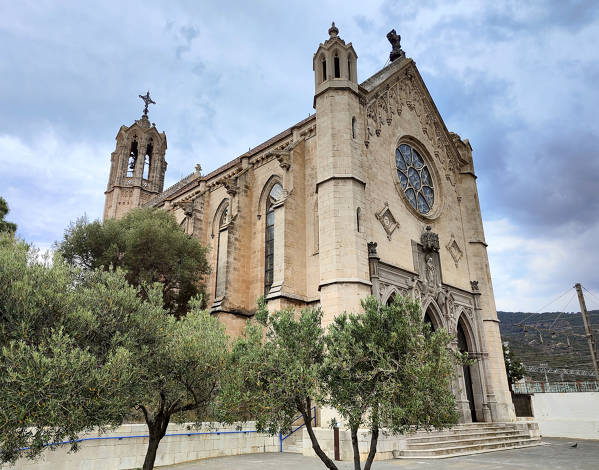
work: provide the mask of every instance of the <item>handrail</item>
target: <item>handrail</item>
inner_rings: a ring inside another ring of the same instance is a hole
[[[283,452],[283,441],[285,440],[293,434],[298,430],[307,424],[305,422],[294,429],[292,425],[292,431],[288,434],[284,436],[280,432],[279,434],[280,448],[280,452]],[[313,407],[312,407],[310,411],[311,411],[313,416],[310,418],[310,422],[314,421],[314,425],[316,426],[316,406],[315,406]],[[296,421],[304,416],[300,414],[295,418],[292,420],[291,425]]]
[[[149,438],[149,435],[127,435],[125,436],[102,436],[85,438],[44,444],[43,447],[49,447],[77,443],[87,441],[116,439],[118,440],[134,438]],[[257,433],[257,430],[242,430],[240,431],[224,431],[202,432],[174,433],[164,435],[163,437],[181,436],[204,435],[237,434]],[[31,447],[26,447],[18,449],[21,451],[29,450]]]

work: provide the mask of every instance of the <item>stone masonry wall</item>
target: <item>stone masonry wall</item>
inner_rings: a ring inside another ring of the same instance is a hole
[[[119,427],[115,430],[102,435],[101,439],[84,441],[80,445],[80,450],[75,453],[68,453],[69,445],[56,446],[54,450],[48,450],[42,459],[36,461],[20,460],[13,466],[0,466],[0,470],[126,470],[142,468],[148,443],[147,437],[133,437],[147,435],[148,431],[146,424],[127,424]],[[240,432],[235,426],[220,427],[216,430],[207,428],[202,430],[188,429],[186,425],[172,424],[168,427],[167,434],[160,443],[156,460],[156,467],[214,457],[279,451],[279,437],[256,433],[254,423],[250,422],[243,425]],[[99,437],[98,433],[91,433],[82,437],[91,438]],[[196,435],[187,435],[187,433],[204,432],[207,434]],[[169,434],[184,434],[170,437]]]

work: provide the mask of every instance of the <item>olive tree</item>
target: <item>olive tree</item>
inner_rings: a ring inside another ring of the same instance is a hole
[[[320,374],[325,355],[324,330],[321,326],[322,312],[317,309],[305,309],[297,313],[292,307],[269,314],[265,306],[264,299],[259,299],[256,319],[247,325],[243,336],[236,341],[233,348],[230,369],[231,379],[227,381],[223,396],[223,409],[229,412],[228,421],[250,417],[255,418],[258,431],[272,434],[290,432],[298,413],[302,417],[315,452],[329,469],[337,469],[334,463],[321,448],[311,426],[314,418],[313,407],[318,403],[322,393]]]
[[[200,299],[191,300],[189,313],[179,320],[164,309],[163,289],[160,284],[136,286],[129,284],[125,271],[81,270],[56,257],[53,263],[42,263],[23,243],[0,238],[0,344],[0,461],[14,462],[19,457],[33,458],[41,454],[49,444],[66,440],[75,441],[82,433],[98,428],[102,430],[123,423],[135,407],[143,414],[149,433],[149,444],[143,469],[153,469],[158,446],[171,420],[188,419],[200,421],[210,415],[218,394],[227,364],[228,340],[219,321],[200,309]],[[71,442],[72,451],[77,449],[77,442]]]
[[[355,470],[360,470],[361,466],[358,444],[358,428],[363,427],[370,429],[371,437],[369,452],[364,466],[365,470],[370,469],[376,453],[377,443],[381,428],[394,435],[418,429],[440,429],[456,423],[458,418],[453,394],[450,386],[455,371],[453,355],[449,347],[452,337],[443,329],[431,333],[430,325],[422,321],[420,305],[409,300],[398,296],[392,305],[385,305],[371,297],[362,301],[363,313],[338,315],[328,329],[326,340],[327,351],[321,373],[326,391],[326,402],[337,410],[349,428],[352,442]]]
[[[243,415],[256,417],[259,430],[273,434],[290,432],[292,421],[298,413],[302,416],[315,453],[330,470],[338,468],[321,448],[312,427],[312,406],[316,404],[334,407],[350,428],[354,453],[354,468],[361,469],[357,435],[359,427],[368,426],[372,435],[370,449],[365,468],[370,468],[375,455],[378,436],[384,427],[385,432],[400,433],[416,429],[442,428],[456,422],[455,402],[450,386],[455,369],[449,349],[450,336],[443,330],[431,333],[429,326],[421,321],[420,305],[400,298],[391,306],[382,305],[371,297],[363,301],[363,314],[340,314],[326,330],[321,325],[322,311],[308,308],[298,312],[291,308],[268,314],[261,299],[255,321],[251,323],[233,349],[231,372],[235,378],[226,383],[229,388],[225,394],[228,409],[241,411]]]

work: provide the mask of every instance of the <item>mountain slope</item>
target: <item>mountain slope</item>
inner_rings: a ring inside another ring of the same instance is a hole
[[[500,328],[503,342],[509,342],[510,348],[519,359],[526,365],[535,365],[546,364],[550,367],[556,368],[583,369],[592,371],[592,364],[584,329],[581,313],[569,313],[549,312],[538,314],[519,312],[498,312]],[[594,338],[599,341],[599,310],[589,311]],[[564,375],[563,380],[592,380],[592,377]],[[529,375],[535,379],[544,380],[544,374],[530,373]],[[559,376],[553,375],[548,378],[552,381],[559,381],[563,379]]]

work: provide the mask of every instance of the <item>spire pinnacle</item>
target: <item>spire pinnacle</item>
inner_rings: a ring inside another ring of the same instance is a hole
[[[335,26],[335,22],[333,20],[331,28],[328,30],[329,36],[330,34],[330,39],[333,39],[337,37],[339,32],[338,28]]]
[[[140,98],[144,101],[145,105],[143,115],[147,117],[148,113],[148,105],[151,104],[156,104],[156,102],[151,99],[149,91],[147,91],[146,95],[139,95],[139,99]]]

